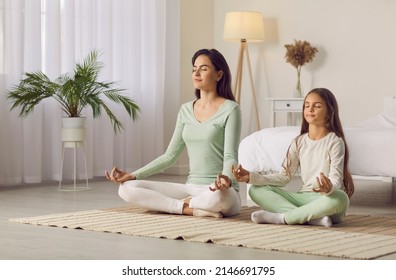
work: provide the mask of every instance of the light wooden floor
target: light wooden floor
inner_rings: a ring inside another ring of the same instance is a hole
[[[90,259],[95,260],[112,259],[116,260],[139,259],[143,260],[156,259],[185,259],[189,260],[194,259],[203,260],[210,259],[237,260],[250,259],[254,260],[261,259],[281,260],[286,259],[330,259],[307,255],[268,251],[189,242],[185,241],[135,237],[106,233],[100,233],[78,230],[64,229],[17,224],[7,221],[11,218],[41,215],[66,212],[124,206],[124,202],[118,197],[116,186],[102,179],[90,180],[90,190],[81,192],[61,192],[57,190],[57,183],[8,187],[0,187],[0,259],[7,260],[35,259],[46,260],[50,259],[61,260],[67,259],[76,260]],[[351,202],[349,213],[385,216],[396,216],[396,183],[386,183],[379,181],[359,181],[355,182],[357,191]],[[150,178],[154,180],[173,181],[185,181],[183,176],[158,175]],[[396,260],[396,253],[380,258]]]

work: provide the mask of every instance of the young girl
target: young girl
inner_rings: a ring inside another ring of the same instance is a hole
[[[201,49],[195,53],[192,59],[192,78],[195,88],[196,99],[182,105],[179,111],[173,136],[165,153],[141,168],[131,173],[119,170],[116,166],[110,173],[106,172],[107,179],[120,185],[119,190],[120,197],[132,206],[175,214],[218,217],[237,215],[240,210],[239,184],[232,177],[231,166],[237,164],[238,148],[240,138],[241,122],[241,115],[239,106],[235,101],[231,88],[231,75],[227,62],[221,53],[214,49]],[[186,147],[188,152],[190,172],[185,184],[151,181],[142,179],[159,172],[173,165]]]
[[[327,88],[317,88],[310,91],[305,98],[303,110],[303,120],[300,135],[295,138],[289,148],[280,173],[264,175],[247,171],[240,165],[232,169],[236,181],[252,183],[249,194],[253,201],[264,209],[252,213],[251,218],[254,223],[287,224],[309,224],[330,227],[334,223],[341,222],[349,205],[349,198],[353,195],[354,189],[352,178],[348,170],[348,151],[338,112],[338,106],[335,97]],[[291,181],[291,180],[299,167],[303,184],[299,192],[289,192],[281,188]]]

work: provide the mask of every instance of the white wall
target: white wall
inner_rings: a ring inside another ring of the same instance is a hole
[[[172,42],[167,44],[167,48],[173,48],[166,50],[167,67],[166,74],[166,92],[164,108],[165,115],[164,118],[164,147],[166,148],[168,145],[174,130],[177,115],[180,105],[195,98],[195,91],[192,81],[192,65],[191,61],[192,57],[196,51],[202,48],[213,48],[214,44],[214,29],[213,0],[188,1],[182,0],[170,0],[168,7],[168,20],[167,39]],[[188,160],[186,150],[178,162],[173,167],[166,170],[166,173],[173,174],[184,174],[188,173]]]
[[[396,95],[396,37],[395,33],[396,21],[396,1],[390,0],[225,0],[215,0],[214,5],[214,44],[226,57],[234,74],[239,46],[238,43],[224,42],[222,38],[225,13],[232,11],[258,11],[263,13],[266,42],[249,44],[249,49],[256,91],[261,109],[260,114],[261,127],[269,127],[269,104],[265,97],[291,97],[293,88],[296,82],[296,69],[284,61],[285,44],[292,43],[294,39],[307,41],[319,48],[319,52],[312,63],[305,65],[302,70],[302,82],[305,91],[318,87],[326,87],[336,95],[340,108],[340,113],[344,126],[351,126],[376,114],[383,109],[383,96]],[[243,134],[247,134],[255,130],[253,110],[244,109],[247,105],[251,106],[250,99],[251,94],[248,80],[244,79],[242,96],[243,124]],[[248,78],[246,68],[243,77]]]

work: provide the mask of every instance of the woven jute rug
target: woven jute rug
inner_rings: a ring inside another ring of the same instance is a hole
[[[232,246],[315,255],[352,259],[372,259],[396,252],[396,219],[392,218],[354,215],[347,215],[345,221],[330,228],[304,225],[277,225],[255,224],[250,221],[250,214],[258,208],[254,207],[243,207],[240,214],[234,217],[218,219],[214,218],[204,218],[153,212],[127,207],[74,212],[33,217],[11,219],[10,221],[20,223],[55,227],[114,233],[136,236],[172,239],[182,239],[187,241],[218,244]]]

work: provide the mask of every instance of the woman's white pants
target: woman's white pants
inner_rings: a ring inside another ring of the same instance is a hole
[[[121,184],[119,188],[119,196],[130,205],[148,210],[158,211],[176,214],[182,214],[184,199],[191,196],[189,207],[195,209],[200,209],[212,212],[220,212],[225,216],[232,216],[238,214],[240,210],[241,204],[239,193],[233,188],[222,191],[217,190],[213,192],[209,189],[210,185],[183,184],[177,183],[140,180],[131,180]]]

